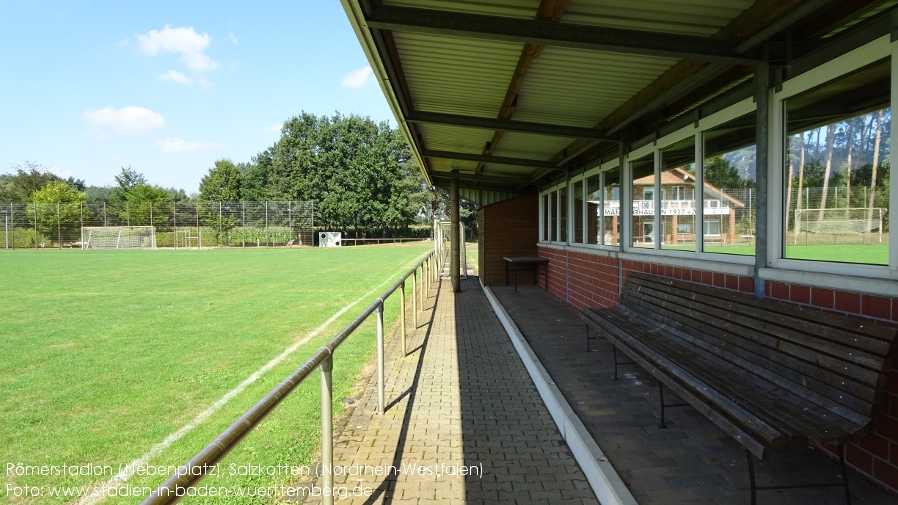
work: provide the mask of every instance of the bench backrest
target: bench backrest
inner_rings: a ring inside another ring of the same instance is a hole
[[[876,414],[883,393],[895,350],[896,329],[788,303],[765,299],[734,291],[642,273],[629,273],[620,304],[648,310],[651,316],[695,338],[693,343],[731,363],[778,385],[863,426],[869,425]]]

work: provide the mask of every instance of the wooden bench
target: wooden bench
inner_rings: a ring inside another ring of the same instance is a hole
[[[713,287],[640,273],[629,273],[618,305],[610,309],[584,309],[580,317],[613,345],[617,379],[617,349],[658,379],[661,387],[662,424],[664,407],[663,386],[669,388],[746,448],[753,504],[758,490],[794,487],[843,486],[849,504],[850,500],[844,462],[844,444],[861,437],[873,428],[895,349],[896,329],[803,307]],[[773,450],[786,443],[816,446],[838,443],[843,475],[842,482],[809,485],[756,487],[752,455],[764,460],[771,458]]]

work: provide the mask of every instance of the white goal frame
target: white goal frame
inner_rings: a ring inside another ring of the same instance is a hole
[[[82,227],[81,231],[82,235],[81,241],[83,249],[156,249],[156,231],[154,226],[106,226],[104,227]]]
[[[811,233],[829,235],[867,234],[877,230],[879,241],[882,242],[883,232],[883,216],[888,212],[888,208],[872,207],[860,207],[858,208],[831,208],[823,209],[817,208],[795,209],[795,241],[797,242],[799,233]],[[823,219],[818,219],[822,213]]]

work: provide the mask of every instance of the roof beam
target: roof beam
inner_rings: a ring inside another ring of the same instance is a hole
[[[521,158],[514,158],[455,152],[431,150],[423,150],[419,153],[424,157],[435,158],[452,159],[466,161],[473,161],[506,165],[530,167],[556,169],[555,163],[540,160]]]
[[[617,141],[603,132],[593,128],[575,127],[560,125],[498,119],[440,113],[414,111],[406,116],[406,121],[414,123],[428,123],[468,127],[499,131],[508,131],[574,138],[585,138],[609,141]]]
[[[436,172],[433,174],[435,179],[446,180],[456,179],[460,181],[472,181],[484,184],[491,184],[500,186],[504,185],[507,189],[508,184],[516,184],[528,182],[528,177],[524,176],[518,177],[507,177],[489,176],[481,174],[476,174],[468,172],[462,172],[454,171],[452,172]]]
[[[373,7],[366,20],[369,28],[416,33],[434,34],[583,49],[704,61],[726,62],[736,64],[758,64],[759,60],[738,54],[736,41],[642,31],[560,23],[414,8],[387,6]]]

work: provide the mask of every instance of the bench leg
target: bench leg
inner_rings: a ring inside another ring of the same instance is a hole
[[[616,346],[612,344],[614,363],[614,380],[618,380],[618,364]]]
[[[600,338],[605,338],[601,335],[597,336],[591,336],[590,327],[588,323],[585,323],[586,331],[586,346],[587,352],[596,352],[600,351],[591,349],[590,343],[592,340],[596,340]]]
[[[757,489],[754,470],[753,463],[753,457],[750,451],[747,448],[745,449],[748,462],[748,466],[750,483],[750,499],[751,505],[756,505],[757,499]]]
[[[664,403],[663,387],[663,383],[659,382],[659,391],[661,410],[661,422],[658,428],[667,428],[665,421],[665,408],[676,407],[680,407],[689,406],[689,403],[667,404]]]
[[[758,487],[756,484],[753,462],[753,456],[750,451],[746,448],[746,454],[748,463],[751,497],[751,504],[756,505],[757,501],[757,490],[764,490],[827,487],[843,487],[845,492],[845,500],[847,505],[851,505],[851,498],[847,472],[845,464],[845,448],[844,444],[839,444],[839,457],[842,475],[842,483],[805,484],[785,485]]]

